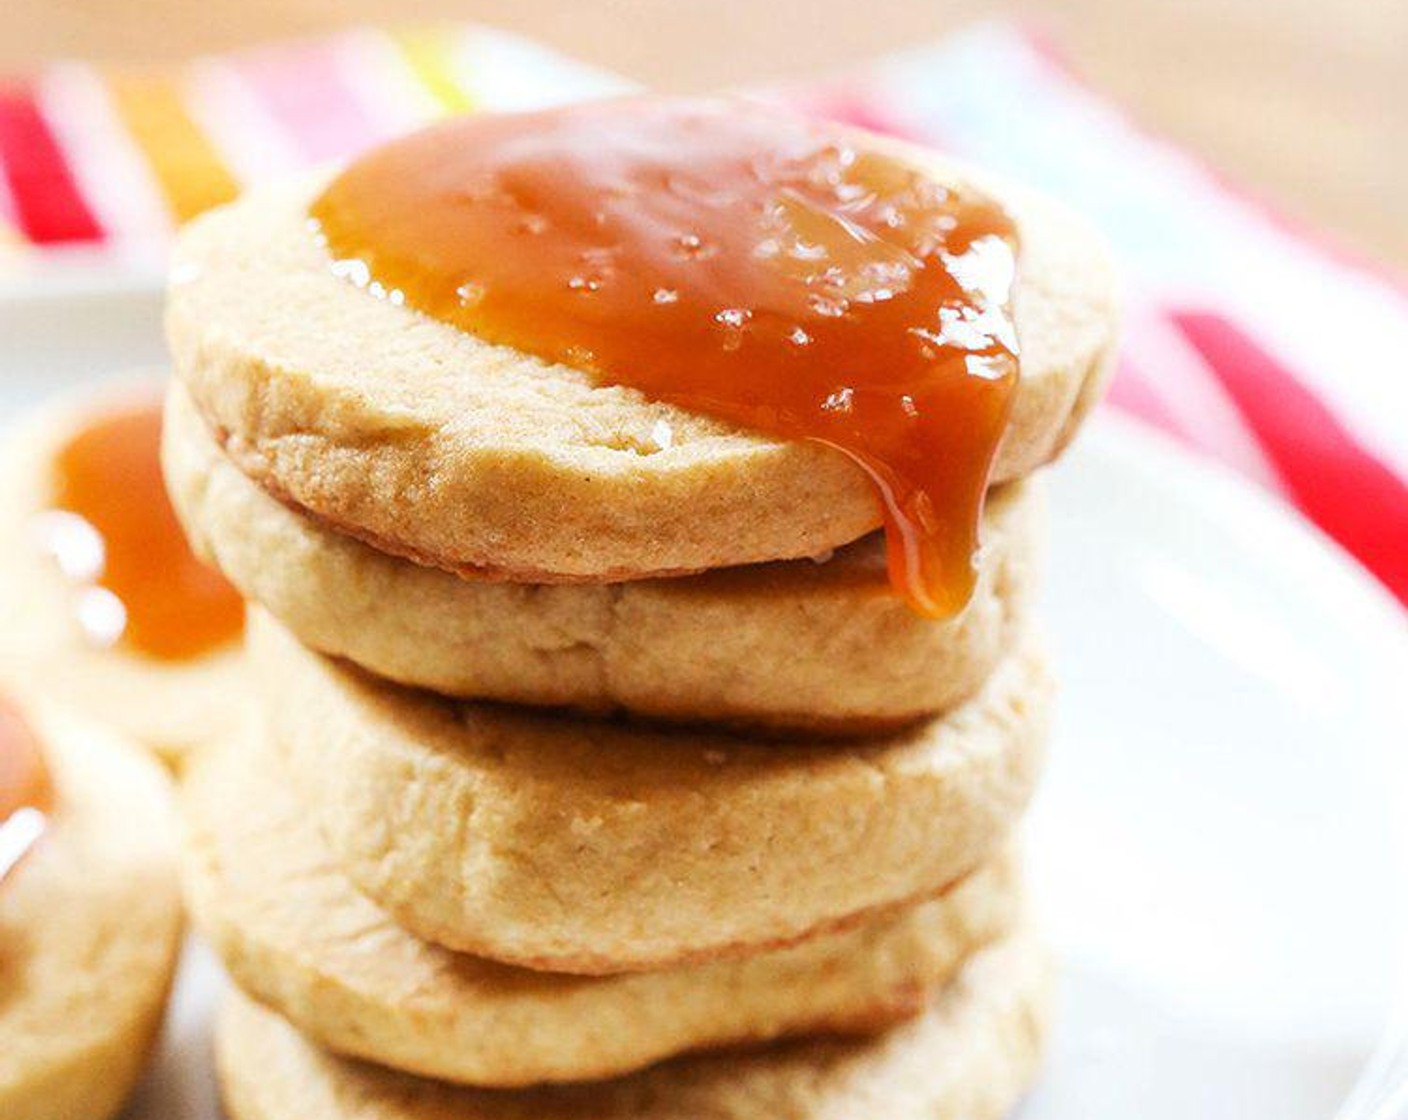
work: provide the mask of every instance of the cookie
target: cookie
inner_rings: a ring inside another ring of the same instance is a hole
[[[1020,910],[1016,859],[1006,853],[938,898],[840,934],[819,936],[793,948],[677,970],[592,978],[534,972],[444,950],[408,934],[350,885],[287,785],[279,762],[264,742],[216,746],[192,761],[183,779],[186,894],[198,925],[242,988],[295,1022],[301,1031],[332,1051],[441,1080],[496,1087],[603,1078],[628,1072],[682,1052],[814,1032],[870,1032],[917,1012],[972,951],[1011,931]]]
[[[841,743],[778,742],[617,722],[563,718],[509,707],[449,701],[394,686],[302,647],[264,613],[251,610],[250,655],[271,731],[299,797],[347,875],[401,925],[437,944],[525,967],[590,974],[651,969],[783,945],[937,893],[997,853],[1032,791],[1042,754],[1051,691],[1042,656],[1027,644],[1008,657],[976,696],[944,716],[888,737]]]
[[[923,618],[908,608],[888,585],[883,542],[875,534],[840,550],[824,564],[806,560],[722,570],[697,576],[613,584],[529,585],[466,579],[384,554],[278,503],[221,454],[181,388],[174,385],[167,406],[163,457],[172,498],[197,551],[314,649],[352,660],[378,676],[454,696],[602,711],[620,709],[671,720],[701,720],[816,734],[874,733],[946,709],[973,694],[1028,623],[1038,581],[1044,522],[1044,480],[1033,479],[999,488],[987,503],[977,589],[962,615],[946,622]]]
[[[848,544],[880,527],[883,505],[867,475],[844,453],[815,441],[781,441],[647,399],[634,390],[596,383],[585,373],[480,339],[388,300],[378,300],[335,275],[307,215],[322,179],[257,190],[185,227],[176,255],[166,323],[176,371],[221,445],[242,471],[281,499],[348,535],[428,565],[519,581],[620,580],[811,556]],[[1114,342],[1113,277],[1096,234],[1056,204],[1013,187],[982,182],[1013,214],[1020,236],[1020,265],[1013,303],[1022,352],[1022,376],[993,477],[999,482],[1023,477],[1058,453],[1099,393]],[[949,184],[977,181],[974,174],[925,151],[887,142]]]
[[[28,855],[0,883],[0,1101],[0,1115],[9,1120],[103,1120],[118,1110],[142,1071],[159,1026],[179,950],[182,919],[175,864],[174,814],[164,773],[134,747],[100,726],[45,708],[34,712],[31,724],[40,739],[55,791],[48,826]]]
[[[887,1120],[998,1120],[1016,1105],[1037,1073],[1046,1032],[1050,981],[1048,961],[1029,934],[1019,934],[976,955],[952,984],[916,1019],[871,1039],[809,1039],[755,1050],[680,1059],[616,1081],[511,1092],[457,1088],[333,1056],[315,1046],[275,1014],[236,994],[225,1007],[217,1034],[217,1061],[230,1120],[595,1120],[823,1120],[883,1117]]]
[[[190,657],[154,657],[84,623],[92,586],[86,577],[70,570],[69,540],[86,532],[75,517],[56,511],[56,460],[76,437],[117,410],[158,406],[161,389],[157,381],[140,381],[60,399],[33,412],[0,435],[0,535],[8,544],[0,555],[0,679],[19,695],[46,697],[76,709],[147,745],[168,761],[174,761],[217,728],[232,726],[247,702],[238,632],[229,639]],[[130,486],[127,480],[114,478],[114,487]],[[173,518],[169,531],[181,532]]]

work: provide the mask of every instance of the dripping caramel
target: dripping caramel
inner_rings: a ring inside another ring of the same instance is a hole
[[[1017,247],[1014,225],[998,205],[975,192],[942,184],[848,130],[807,121],[744,102],[639,98],[534,113],[460,118],[392,143],[352,163],[315,202],[311,211],[337,272],[376,293],[495,343],[506,344],[685,408],[783,438],[818,440],[842,451],[868,473],[884,505],[891,581],[918,611],[938,618],[955,614],[971,595],[982,500],[1016,387],[1019,355],[1009,307]]]

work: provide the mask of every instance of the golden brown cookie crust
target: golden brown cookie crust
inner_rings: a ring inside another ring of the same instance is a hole
[[[281,1018],[236,994],[226,1006],[217,1031],[217,1064],[230,1120],[567,1120],[862,1120],[999,1120],[1016,1105],[1037,1073],[1047,1029],[1050,992],[1050,964],[1029,933],[1021,933],[974,956],[955,981],[919,1017],[879,1036],[858,1040],[806,1040],[749,1051],[680,1059],[623,1079],[575,1086],[548,1087],[510,1093],[451,1087],[331,1056],[304,1039]]]
[[[352,660],[378,676],[454,696],[598,711],[624,709],[658,718],[823,734],[877,733],[952,706],[973,694],[1029,623],[1043,547],[1045,480],[1032,479],[995,490],[988,500],[977,586],[967,609],[956,620],[934,621],[914,614],[888,585],[882,541],[876,535],[846,547],[825,563],[803,560],[622,584],[525,585],[469,580],[381,553],[279,504],[222,456],[178,385],[168,399],[164,457],[171,496],[197,551],[313,649]]]
[[[288,785],[269,744],[251,741],[214,746],[190,763],[183,782],[186,894],[197,923],[241,988],[290,1019],[307,1035],[332,1051],[432,1078],[498,1088],[619,1076],[679,1053],[805,1033],[872,1032],[918,1012],[972,952],[1012,931],[1021,907],[1016,855],[1004,853],[940,898],[838,935],[817,937],[791,949],[664,972],[580,978],[534,972],[455,953],[421,941],[398,926],[346,881]]]
[[[55,809],[48,829],[36,846],[0,885],[0,1100],[4,1120],[102,1120],[118,1111],[143,1069],[160,1022],[180,946],[181,908],[176,879],[174,814],[164,774],[136,748],[94,724],[46,707],[31,712],[56,787]]]
[[[301,647],[263,612],[251,611],[251,659],[267,709],[269,727],[301,798],[347,875],[405,928],[450,948],[532,968],[585,974],[643,970],[779,946],[937,893],[996,853],[1031,794],[1042,756],[1051,689],[1043,660],[1028,644],[1007,658],[976,696],[945,716],[887,738],[841,743],[766,742],[701,730],[665,730],[621,722],[569,719],[495,705],[456,703],[399,688]]]
[[[881,505],[868,479],[843,453],[817,443],[778,441],[646,399],[634,390],[593,384],[584,373],[494,345],[357,289],[334,276],[305,214],[318,181],[256,191],[186,227],[177,253],[166,321],[176,370],[216,437],[241,470],[276,496],[346,534],[431,566],[524,582],[628,579],[816,555],[862,537],[881,525]],[[1099,393],[1113,348],[1115,301],[1112,273],[1097,236],[1059,206],[1029,192],[993,184],[924,150],[901,149],[941,179],[985,184],[1012,210],[1022,239],[1014,309],[1023,350],[1023,375],[994,476],[999,482],[1023,477],[1055,455]]]

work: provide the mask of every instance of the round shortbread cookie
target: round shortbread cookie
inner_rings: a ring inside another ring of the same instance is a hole
[[[242,654],[237,641],[187,661],[162,661],[122,647],[97,645],[82,627],[75,601],[80,589],[45,548],[43,525],[53,501],[55,456],[80,430],[114,404],[128,402],[135,393],[160,391],[155,383],[136,382],[58,399],[4,432],[0,458],[0,535],[8,544],[0,555],[0,681],[18,695],[45,697],[74,708],[147,745],[170,763],[210,735],[212,727],[230,727],[247,704]]]
[[[166,779],[156,764],[105,728],[45,708],[32,713],[32,726],[41,740],[55,788],[55,803],[46,832],[0,887],[0,1114],[8,1120],[102,1120],[117,1111],[142,1071],[161,1020],[180,945],[181,910],[175,865],[174,815]]]
[[[177,372],[223,447],[245,473],[282,499],[379,548],[434,566],[527,582],[628,579],[816,555],[858,539],[881,526],[883,505],[867,475],[843,452],[813,441],[782,441],[645,398],[631,389],[595,383],[586,373],[498,346],[357,288],[334,274],[307,214],[322,180],[258,189],[184,227],[173,270],[166,326]],[[1013,213],[1022,243],[1013,308],[1022,349],[1022,378],[993,476],[997,482],[1023,477],[1058,453],[1098,395],[1113,347],[1116,314],[1113,275],[1098,236],[1057,204],[1016,187],[995,183],[926,151],[879,138],[943,182],[984,185]]]
[[[531,585],[471,580],[384,554],[278,503],[223,456],[178,385],[168,399],[164,458],[171,495],[196,550],[311,647],[358,663],[378,676],[453,696],[596,710],[624,709],[656,717],[841,734],[881,730],[945,709],[973,694],[1028,623],[1038,578],[1044,523],[1044,483],[1037,478],[995,490],[988,500],[977,588],[960,616],[943,622],[920,617],[893,593],[887,577],[883,543],[876,535],[846,547],[825,563],[802,560],[620,584]]]
[[[512,1092],[458,1088],[331,1056],[313,1045],[276,1014],[235,993],[224,1009],[217,1031],[217,1063],[231,1120],[565,1120],[924,1120],[999,1120],[1022,1098],[1038,1069],[1047,1028],[1051,967],[1029,934],[1023,933],[979,953],[919,1017],[883,1034],[865,1039],[819,1039],[796,1041],[755,1050],[680,1059],[619,1080]]]
[[[251,611],[251,656],[275,740],[302,801],[348,876],[401,924],[425,939],[476,955],[539,969],[593,974],[643,970],[781,945],[938,892],[997,853],[1031,793],[1039,769],[1051,692],[1043,660],[1027,646],[1007,658],[976,696],[945,716],[886,738],[828,744],[751,741],[701,729],[669,730],[450,701],[394,686],[302,647],[263,612]]]
[[[973,951],[1011,932],[1020,910],[1017,860],[1005,853],[941,897],[842,933],[818,936],[791,948],[669,971],[579,978],[530,971],[444,950],[413,937],[349,885],[287,784],[267,743],[220,745],[197,755],[183,777],[186,895],[198,925],[244,990],[277,1010],[323,1047],[435,1079],[495,1087],[603,1078],[626,1073],[682,1052],[812,1033],[870,1033],[919,1011]]]

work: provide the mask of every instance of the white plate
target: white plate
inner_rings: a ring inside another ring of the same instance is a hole
[[[1186,458],[1152,437],[1106,418],[1095,424],[1055,475],[1054,542],[1047,613],[1065,689],[1047,780],[1028,829],[1033,871],[1047,925],[1065,963],[1064,1003],[1050,1069],[1023,1112],[1023,1120],[1330,1120],[1382,1032],[1408,937],[1403,891],[1408,879],[1405,689],[1408,685],[1408,639],[1399,609],[1332,546],[1253,491]],[[107,365],[116,371],[158,355],[153,294],[135,289],[107,298],[98,293],[0,304],[0,367],[0,399],[12,404]],[[160,1062],[131,1113],[133,1120],[212,1120],[216,1115],[206,1029],[219,975],[207,956],[195,949],[183,973]]]

